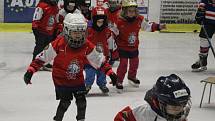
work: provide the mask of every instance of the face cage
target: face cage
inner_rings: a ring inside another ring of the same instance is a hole
[[[70,33],[72,32],[72,30],[65,30],[64,28],[64,34],[65,38],[68,43],[69,47],[74,48],[79,48],[80,47],[85,43],[86,39],[86,31],[82,30],[83,31],[79,30],[81,31],[73,31],[75,32],[84,32],[84,34],[80,37],[76,38],[78,37],[74,38],[72,37]]]
[[[119,1],[110,1],[108,2],[109,6],[114,8],[120,6],[120,5]]]
[[[123,17],[127,17],[128,8],[130,7],[123,7],[122,10],[122,15]],[[140,15],[139,14],[138,9],[136,6],[130,6],[132,7],[136,7],[136,16]]]
[[[164,117],[164,119],[165,117],[167,121],[175,121],[179,119],[179,117],[180,119],[183,114],[184,116],[184,111],[183,111],[176,115],[168,114],[166,109],[167,103],[164,103],[162,100],[161,102],[158,98],[159,103],[159,107]],[[184,108],[186,105],[187,104],[183,104]]]

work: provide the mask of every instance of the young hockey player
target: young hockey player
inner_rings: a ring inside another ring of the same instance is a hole
[[[65,16],[69,13],[81,13],[77,8],[77,4],[76,0],[64,0],[64,4],[63,9],[62,8],[59,12],[58,23],[58,34],[62,32],[63,30],[63,21]]]
[[[191,67],[194,72],[197,71],[203,71],[207,70],[207,59],[210,45],[209,44],[207,39],[211,39],[215,31],[215,13],[214,15],[215,9],[215,0],[201,0],[199,4],[198,10],[195,18],[198,24],[202,25],[202,27],[199,35],[200,39],[199,60],[194,63]],[[206,35],[207,32],[208,38]]]
[[[34,60],[37,55],[41,52],[42,52],[45,47],[52,41],[56,38],[57,18],[58,11],[57,0],[40,0],[35,10],[34,17],[33,15],[32,27],[33,33],[35,37],[35,45],[33,53],[33,59],[31,60]],[[42,67],[44,68],[41,69],[51,71],[52,67],[51,63],[46,65]]]
[[[117,43],[120,60],[119,67],[118,65],[117,72],[118,80],[116,85],[117,91],[122,92],[123,88],[123,80],[127,71],[128,62],[129,60],[130,67],[129,65],[128,77],[129,83],[136,87],[139,87],[140,82],[138,78],[136,76],[139,63],[139,59],[138,57],[139,53],[138,49],[139,43],[139,33],[140,29],[144,29],[146,31],[150,31],[152,32],[158,30],[165,29],[165,24],[159,24],[152,22],[145,22],[144,17],[138,14],[137,4],[136,0],[123,0],[122,3],[122,10],[120,14],[120,16],[115,23],[116,23],[116,27],[113,30],[117,37],[116,43]]]
[[[108,3],[109,7],[107,9],[108,23],[109,28],[112,28],[113,27],[115,22],[116,22],[120,14],[121,8],[121,0],[108,0]]]
[[[161,76],[157,81],[153,88],[147,91],[144,99],[147,103],[145,104],[132,109],[128,106],[118,113],[115,118],[114,121],[187,121],[187,117],[189,113],[191,107],[190,94],[190,90],[181,78],[174,74],[169,75],[171,76]]]
[[[90,11],[91,7],[90,9],[91,5],[91,0],[77,0],[77,2],[78,8],[85,17],[87,20],[91,20],[91,9]]]
[[[24,80],[26,84],[31,84],[31,79],[33,74],[45,63],[49,61],[54,59],[53,66],[52,76],[55,87],[56,97],[57,100],[60,100],[54,119],[56,121],[63,121],[64,114],[67,110],[74,96],[76,100],[77,110],[77,115],[76,117],[77,121],[85,121],[86,101],[86,96],[85,98],[86,90],[84,80],[83,69],[85,64],[91,64],[94,68],[103,70],[105,74],[109,75],[112,81],[116,82],[117,78],[116,74],[112,70],[109,64],[105,62],[105,58],[102,53],[98,53],[94,45],[86,39],[87,33],[87,22],[82,14],[74,13],[72,14],[70,13],[65,16],[64,22],[64,27],[63,31],[64,35],[62,36],[58,36],[49,46],[49,47],[38,55],[35,60],[33,60],[24,76]]]
[[[104,54],[104,56],[106,56],[107,60],[109,57],[108,42],[113,40],[112,32],[110,30],[107,25],[107,13],[104,7],[96,7],[92,9],[92,27],[89,27],[88,30],[88,38],[96,47],[97,51],[98,51]],[[105,94],[109,92],[109,90],[106,85],[106,75],[100,70],[95,69],[95,68],[90,65],[89,65],[85,66],[86,77],[85,80],[86,87],[88,91],[91,89],[91,85],[92,86],[96,76],[97,81],[96,82],[99,87],[104,94],[105,92]]]
[[[112,29],[120,14],[121,8],[121,0],[108,0],[108,2],[109,8],[107,8],[108,24],[109,28]],[[113,49],[111,50],[110,51],[110,60],[109,62],[112,66],[116,60],[119,60],[119,55],[117,49],[116,43],[114,42],[111,44]]]

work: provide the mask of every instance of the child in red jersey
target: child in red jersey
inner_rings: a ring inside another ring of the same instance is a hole
[[[63,21],[65,17],[68,13],[81,13],[81,11],[77,9],[77,4],[76,0],[62,0],[64,1],[63,10],[62,8],[59,12],[58,23],[58,34],[60,34],[63,30]]]
[[[107,9],[108,23],[108,27],[112,30],[114,26],[115,22],[117,22],[117,20],[119,16],[121,9],[121,0],[108,0],[108,3],[109,7]],[[116,60],[119,60],[119,55],[117,50],[117,46],[115,41],[112,41],[114,42],[110,45],[112,45],[112,49],[110,51],[110,60],[109,62],[112,66]]]
[[[86,89],[84,81],[84,77],[83,73],[84,65],[88,64],[92,65],[95,69],[101,69],[105,74],[109,75],[112,81],[116,82],[117,78],[116,74],[112,70],[109,64],[105,60],[103,53],[99,53],[96,49],[94,45],[86,38],[87,34],[87,24],[86,20],[82,14],[78,13],[72,13],[74,14],[68,13],[64,20],[64,27],[63,31],[64,35],[63,36],[59,36],[50,44],[48,48],[39,54],[38,55],[35,60],[32,61],[26,72],[24,76],[24,80],[26,84],[31,84],[31,80],[33,73],[37,71],[45,63],[53,60],[53,67],[52,76],[55,87],[56,97],[57,100],[60,100],[54,120],[57,121],[62,121],[64,114],[67,110],[73,99],[73,96],[76,100],[77,110],[77,115],[76,117],[77,121],[85,121],[86,103],[86,99],[85,95],[86,93]]]
[[[144,17],[138,14],[137,4],[136,0],[123,0],[122,3],[122,10],[119,17],[116,22],[116,26],[113,30],[116,35],[117,35],[117,39],[116,41],[118,49],[120,59],[120,63],[117,69],[117,73],[118,79],[116,86],[119,92],[122,92],[123,88],[123,80],[127,71],[128,61],[129,61],[128,79],[131,84],[136,87],[139,87],[140,82],[136,76],[137,75],[137,71],[139,64],[139,59],[138,57],[139,53],[138,49],[139,45],[139,33],[140,29],[144,29],[145,31],[149,31],[154,32],[152,31],[160,30],[165,28],[165,25],[152,22],[145,22]]]
[[[34,60],[39,53],[42,52],[45,47],[52,41],[56,38],[57,20],[57,15],[59,10],[57,4],[57,0],[40,0],[35,10],[32,23],[32,27],[33,33],[35,37],[35,45],[33,53],[33,59],[31,60]],[[50,64],[46,64],[43,69],[51,71],[52,66]]]
[[[107,15],[105,8],[101,7],[96,7],[92,9],[92,27],[89,27],[88,30],[88,38],[96,47],[97,51],[98,51],[104,54],[104,55],[107,59],[109,56],[108,42],[113,41],[113,38],[112,33],[108,27],[107,24]],[[95,68],[90,65],[87,65],[85,68],[86,75],[85,82],[88,91],[91,89],[91,85],[92,86],[96,76],[97,81],[96,82],[99,87],[103,93],[107,94],[109,91],[109,90],[106,85],[106,75],[100,70],[95,69]]]

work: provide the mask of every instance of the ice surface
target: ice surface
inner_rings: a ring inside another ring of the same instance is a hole
[[[141,85],[140,88],[133,88],[127,84],[127,78],[124,79],[125,90],[123,94],[118,94],[112,86],[108,85],[110,89],[110,96],[104,96],[100,94],[101,92],[95,83],[87,99],[87,106],[86,121],[112,121],[116,113],[126,106],[129,105],[133,107],[143,104],[144,100],[143,100],[146,90],[150,89],[160,75],[168,75],[172,73],[178,74],[189,86],[191,90],[193,105],[189,117],[189,121],[214,121],[215,107],[215,102],[214,89],[212,92],[211,104],[207,104],[208,100],[208,87],[205,93],[205,97],[203,103],[203,108],[199,108],[199,107],[203,86],[199,81],[206,78],[209,76],[215,76],[215,60],[210,52],[208,63],[208,70],[200,73],[193,73],[190,68],[191,64],[197,60],[197,55],[199,48],[199,41],[198,34],[190,33],[140,33],[140,64],[138,72],[138,77],[141,81]],[[25,85],[22,79],[26,69],[32,58],[32,53],[34,46],[34,36],[30,33],[0,33],[0,121],[52,121],[52,118],[55,114],[58,103],[55,99],[55,94],[50,72],[41,71],[35,74],[32,79],[33,84],[28,86]],[[76,107],[73,101],[65,116],[64,121],[75,121],[76,111]],[[109,78],[107,78],[108,82]]]

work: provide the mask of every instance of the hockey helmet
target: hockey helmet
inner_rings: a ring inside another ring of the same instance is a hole
[[[189,89],[181,78],[174,74],[172,74],[168,76],[163,76],[159,77],[156,83],[152,89],[152,91],[155,97],[157,97],[157,98],[159,105],[160,110],[164,118],[174,120],[172,119],[177,119],[181,117],[183,115],[184,111],[183,109],[187,104],[190,99],[190,89]]]
[[[55,6],[53,5],[57,5],[58,1],[59,0],[45,0],[45,2],[47,2],[49,4]]]
[[[138,0],[122,0],[122,7],[133,7],[131,6],[137,7],[138,6],[137,1]]]
[[[83,15],[79,13],[68,13],[65,17],[64,21],[63,22],[64,26],[63,30],[65,38],[65,39],[70,47],[73,48],[78,48],[80,47],[85,43],[86,39],[87,22]]]
[[[92,9],[92,13],[93,27],[96,31],[102,31],[106,26],[107,28],[107,12],[105,8],[100,6],[96,7]],[[100,19],[103,19],[103,24],[101,25],[97,25],[97,21]]]
[[[77,0],[77,4],[78,8],[85,17],[86,18],[89,20],[91,19],[91,13],[90,9],[91,11],[90,5],[91,7],[91,0]]]
[[[113,12],[121,7],[121,0],[108,0],[109,9],[112,13]]]
[[[84,6],[89,8],[91,5],[91,0],[77,0],[78,7],[79,6]]]
[[[135,0],[123,0],[122,3],[122,7],[121,16],[127,20],[129,22],[133,22],[135,20],[139,13],[137,8],[138,4],[137,6],[137,1]]]
[[[72,13],[76,10],[77,6],[76,4],[76,0],[64,0],[64,10],[68,13]]]

